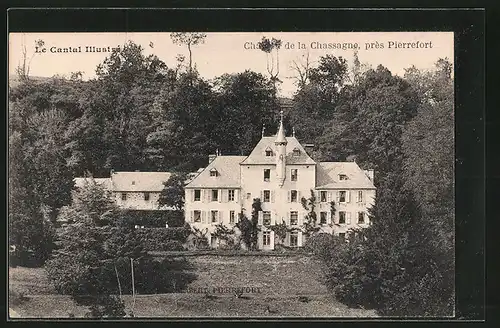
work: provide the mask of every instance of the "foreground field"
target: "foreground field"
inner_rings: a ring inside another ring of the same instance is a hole
[[[137,295],[135,304],[134,313],[136,317],[298,317],[367,317],[376,316],[375,312],[358,309],[351,309],[331,299],[321,281],[320,264],[312,258],[305,256],[282,257],[258,256],[228,257],[210,256],[189,257],[196,279],[188,284],[181,293],[149,295]],[[9,273],[10,288],[27,295],[27,300],[21,304],[11,307],[20,317],[45,318],[83,317],[87,311],[86,307],[76,305],[69,296],[56,295],[46,276],[44,269],[10,268]],[[239,298],[227,289],[238,287],[249,290]],[[124,298],[127,314],[132,308],[132,296],[126,294]]]

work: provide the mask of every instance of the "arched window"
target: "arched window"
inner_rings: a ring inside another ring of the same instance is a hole
[[[300,156],[300,149],[296,148],[294,148],[293,151],[293,156]]]

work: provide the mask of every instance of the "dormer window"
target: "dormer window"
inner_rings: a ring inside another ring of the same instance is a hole
[[[132,181],[131,184],[134,185],[135,185],[135,181]]]
[[[268,156],[272,156],[274,155],[272,149],[268,147],[265,151],[266,158]]]
[[[301,153],[299,149],[298,148],[294,148],[293,151],[293,156],[300,156],[300,152]]]
[[[339,180],[348,180],[348,179],[347,175],[343,174],[339,174]]]
[[[219,175],[217,170],[214,168],[210,170],[210,176],[213,177],[217,177]]]

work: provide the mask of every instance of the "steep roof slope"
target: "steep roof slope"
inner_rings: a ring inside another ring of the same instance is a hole
[[[240,188],[240,164],[247,156],[217,156],[211,163],[190,182],[185,186],[189,188],[196,187],[233,188]],[[217,176],[210,176],[210,172],[214,168],[217,172]]]
[[[276,155],[276,148],[274,143],[276,139],[276,136],[269,136],[267,137],[262,137],[248,157],[241,163],[242,165],[253,164],[276,164],[276,156],[266,156],[265,151],[270,148]],[[286,164],[305,164],[314,165],[315,161],[307,155],[306,151],[295,137],[286,137],[287,144],[286,149]],[[298,156],[293,155],[293,150],[297,148],[300,152],[300,155]]]
[[[316,168],[316,189],[336,189],[349,188],[372,189],[376,189],[372,182],[361,168],[354,162],[319,162]],[[347,176],[347,180],[340,180],[340,175],[342,174]]]

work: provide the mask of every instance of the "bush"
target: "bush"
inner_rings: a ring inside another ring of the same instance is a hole
[[[307,252],[311,252],[319,257],[323,259],[328,255],[332,247],[334,242],[334,238],[332,234],[324,233],[320,233],[307,238],[304,247]]]
[[[181,251],[185,250],[184,246],[183,245],[180,241],[174,240],[170,240],[166,242],[165,243],[165,251]]]
[[[149,228],[137,229],[136,232],[141,241],[144,248],[148,251],[164,251],[171,250],[170,247],[176,247],[171,243],[174,241],[181,245],[185,243],[187,238],[191,232],[188,227],[176,227],[172,228]]]
[[[149,228],[165,228],[166,223],[170,227],[181,227],[185,224],[184,214],[182,211],[164,210],[166,211],[154,210],[122,210],[120,215],[122,219],[128,222],[132,225],[136,225],[143,226]]]

